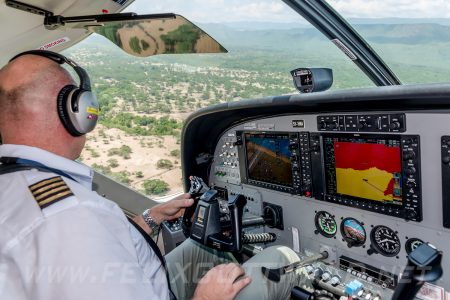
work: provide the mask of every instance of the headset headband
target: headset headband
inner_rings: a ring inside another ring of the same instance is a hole
[[[91,91],[91,85],[89,77],[87,74],[87,72],[76,63],[72,60],[60,54],[51,51],[43,50],[29,50],[18,54],[9,60],[10,62],[21,56],[26,55],[36,55],[45,57],[59,64],[63,64],[66,63],[70,65],[74,69],[78,76],[80,80],[80,89],[87,91]]]

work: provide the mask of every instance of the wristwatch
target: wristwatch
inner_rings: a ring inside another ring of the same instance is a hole
[[[143,218],[145,222],[152,230],[153,234],[156,234],[158,229],[160,225],[157,224],[155,220],[151,217],[150,213],[151,211],[150,209],[146,209],[142,214]]]

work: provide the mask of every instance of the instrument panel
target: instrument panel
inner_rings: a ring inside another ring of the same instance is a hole
[[[209,184],[225,189],[231,194],[241,193],[248,199],[247,214],[263,215],[263,203],[279,205],[283,210],[284,230],[269,229],[279,235],[276,243],[290,246],[299,253],[316,252],[326,249],[332,254],[327,260],[327,268],[358,274],[358,278],[367,283],[378,285],[382,289],[394,288],[399,275],[406,264],[408,254],[424,242],[429,242],[442,251],[450,247],[450,230],[445,227],[446,219],[442,212],[446,204],[446,197],[442,193],[446,180],[442,177],[445,161],[440,155],[444,146],[441,141],[450,131],[450,118],[448,114],[427,112],[402,112],[374,113],[355,113],[288,115],[271,117],[239,124],[225,131],[216,145],[213,162],[210,168]],[[445,274],[436,284],[450,291],[450,276]],[[444,255],[443,269],[450,269],[450,259]],[[364,271],[357,271],[351,266],[365,266]],[[373,273],[384,276],[368,276]]]

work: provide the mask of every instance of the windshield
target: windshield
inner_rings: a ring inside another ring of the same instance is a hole
[[[450,2],[446,0],[437,0],[433,1],[423,0],[329,0],[328,3],[342,15],[372,47],[398,77],[403,84],[424,83],[450,82],[450,26]]]
[[[103,36],[94,35],[64,52],[88,70],[102,108],[100,123],[94,132],[89,135],[87,145],[80,159],[100,172],[150,196],[157,197],[182,192],[180,157],[180,137],[183,124],[188,115],[197,109],[218,103],[253,98],[297,93],[292,82],[290,71],[299,67],[323,67],[332,68],[334,77],[333,89],[374,86],[356,65],[316,29],[281,1],[264,1],[240,0],[220,1],[198,0],[193,3],[189,1],[172,0],[150,4],[146,1],[137,1],[126,9],[141,14],[152,13],[175,12],[184,16],[199,26],[223,45],[230,52],[225,54],[175,55],[163,55],[141,58],[127,55]]]

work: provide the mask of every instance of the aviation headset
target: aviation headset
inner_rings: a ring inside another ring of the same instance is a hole
[[[61,65],[66,63],[72,67],[77,74],[80,80],[79,86],[71,85],[64,86],[59,92],[57,98],[57,110],[60,120],[67,131],[73,136],[81,136],[93,130],[97,124],[99,113],[99,104],[95,96],[91,90],[91,85],[89,77],[86,71],[70,59],[60,54],[51,51],[43,50],[30,50],[18,54],[11,59],[10,62],[21,56],[29,54],[45,57]]]

